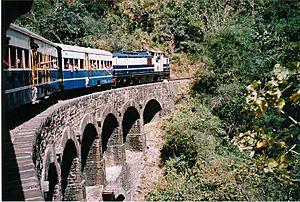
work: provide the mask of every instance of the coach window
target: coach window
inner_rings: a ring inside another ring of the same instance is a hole
[[[82,59],[79,60],[79,65],[80,69],[84,69],[84,60]]]
[[[30,68],[29,52],[28,50],[23,50],[24,56],[24,68]]]
[[[94,63],[95,69],[98,69],[98,61],[96,60],[94,60]]]
[[[69,69],[69,59],[64,59],[64,69]]]
[[[110,68],[112,68],[112,61],[108,62],[110,63]]]
[[[29,68],[31,68],[31,58],[30,51],[28,50],[24,51],[26,52],[26,56],[27,66]]]
[[[95,69],[98,69],[98,64],[97,60],[94,60],[94,65]]]
[[[41,65],[42,67],[41,62],[42,60],[43,62],[43,57],[42,59],[43,55],[42,54],[38,52],[38,65],[39,63],[38,68],[42,68]]]
[[[49,68],[48,59],[48,55],[44,54],[43,57],[43,64],[44,62],[43,68]]]
[[[43,61],[44,63],[43,68],[44,68],[48,69],[49,67],[49,62],[48,64],[49,59],[49,55],[46,55],[46,53],[43,57]]]
[[[11,64],[11,68],[15,68],[17,65],[16,53],[16,49],[13,47],[11,47],[10,50],[10,59],[11,63],[9,64]]]
[[[48,64],[49,62],[49,68],[52,69],[53,69],[53,62],[52,62],[54,57],[50,55],[49,54],[49,59]]]
[[[3,53],[3,60],[2,64],[5,66],[3,67],[7,69],[8,67],[9,69],[10,63],[10,58],[9,60],[10,52],[10,48],[7,48]]]
[[[16,52],[17,56],[16,59],[17,57],[17,62],[16,67],[20,68],[24,65],[21,64],[23,63],[22,58],[22,50],[18,48],[16,48]]]
[[[78,59],[74,59],[73,62],[73,64],[74,70],[78,70]]]

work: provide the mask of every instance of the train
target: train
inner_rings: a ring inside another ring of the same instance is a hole
[[[4,111],[8,111],[17,107],[30,103],[35,104],[55,93],[63,93],[67,91],[100,86],[107,86],[113,88],[161,81],[170,79],[170,58],[160,51],[154,50],[128,51],[123,51],[112,53],[108,51],[98,49],[62,44],[53,42],[25,28],[11,24],[5,34],[7,42],[3,44],[2,59],[3,109]]]

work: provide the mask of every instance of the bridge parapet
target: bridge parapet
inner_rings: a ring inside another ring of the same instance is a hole
[[[135,184],[131,182],[137,173],[125,173],[135,170],[134,163],[128,161],[128,152],[143,152],[144,142],[143,126],[157,116],[164,116],[173,109],[175,98],[182,84],[189,81],[185,81],[174,81],[128,87],[95,93],[57,103],[27,122],[14,129],[10,133],[15,153],[25,200],[71,200],[102,199],[100,188],[106,193],[111,185],[119,185],[118,190],[122,190],[122,196],[127,200],[131,199],[131,191]],[[117,198],[119,196],[111,196]]]

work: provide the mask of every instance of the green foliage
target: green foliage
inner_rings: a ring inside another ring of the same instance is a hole
[[[157,186],[158,192],[152,192],[147,196],[146,200],[155,201],[177,201],[220,200],[245,200],[244,196],[239,192],[237,191],[238,187],[232,173],[228,171],[226,165],[217,160],[213,160],[209,162],[204,162],[200,163],[192,169],[187,168],[183,159],[179,157],[168,160],[166,163],[165,174],[165,181],[163,181]],[[178,167],[180,167],[181,172],[178,172]]]
[[[235,148],[230,145],[221,126],[221,122],[217,117],[213,116],[205,106],[201,104],[197,98],[183,97],[180,101],[181,109],[170,117],[164,126],[164,132],[165,146],[163,149],[165,169],[164,178],[157,186],[157,190],[152,192],[147,196],[147,200],[177,200],[181,201],[190,200],[244,200],[243,196],[238,190],[238,186],[236,183],[234,173],[228,165],[236,158],[235,153],[231,154],[232,151],[237,152]]]
[[[51,40],[57,41],[68,44],[74,44],[73,39],[80,38],[85,36],[88,34],[88,30],[86,26],[85,20],[86,10],[81,7],[81,6],[74,3],[70,4],[65,3],[61,4],[59,8],[57,8],[56,12],[40,20],[38,24],[38,28],[43,35],[47,38]]]
[[[299,114],[300,108],[300,75],[299,63],[290,63],[287,68],[279,65],[275,65],[274,74],[270,79],[264,82],[258,81],[254,81],[247,87],[248,93],[246,99],[246,104],[245,111],[255,112],[257,118],[263,119],[262,121],[254,123],[252,126],[253,129],[239,135],[236,142],[240,149],[250,151],[250,155],[259,159],[259,164],[256,166],[261,168],[265,173],[270,173],[269,175],[273,177],[275,181],[282,181],[281,183],[286,184],[287,188],[281,192],[285,192],[290,189],[289,198],[284,198],[284,200],[297,199],[299,190],[299,183],[300,149],[299,147],[300,143],[300,118]],[[272,125],[265,124],[270,117],[276,117],[271,119]],[[276,111],[282,116],[279,118],[273,113]],[[271,114],[265,114],[271,110]]]
[[[186,108],[182,110],[172,117],[168,123],[164,126],[165,134],[164,158],[167,159],[171,157],[176,157],[182,156],[192,165],[200,158],[208,158],[210,154],[211,154],[216,152],[216,147],[219,143],[215,137],[220,136],[224,136],[225,132],[220,127],[221,123],[219,119],[211,114],[211,112],[196,99],[186,98],[181,102],[187,101],[191,107]]]
[[[35,0],[31,11],[16,22],[25,26],[51,40],[64,43],[105,49],[111,51],[158,48],[168,53],[172,58],[171,74],[179,77],[189,75],[196,69],[195,80],[190,92],[195,98],[183,98],[179,104],[186,106],[164,125],[166,143],[162,154],[166,169],[164,177],[157,189],[147,197],[151,200],[299,200],[299,154],[299,127],[288,116],[299,122],[299,73],[293,75],[289,61],[299,61],[300,5],[298,0],[283,1],[279,0],[229,0],[225,1],[213,0],[166,0],[162,2],[153,0],[119,0],[107,1],[85,0]],[[274,64],[287,64],[285,69],[271,79]],[[239,141],[239,147],[245,149],[242,153],[227,140],[234,137]],[[254,113],[240,113],[247,102],[250,109],[262,117],[256,118]],[[256,80],[248,90],[255,94],[249,94],[247,101],[244,98],[247,84]],[[247,152],[252,154],[253,158],[242,154]],[[278,78],[279,74],[284,80]]]
[[[237,182],[242,189],[243,193],[248,200],[255,200],[270,201],[275,199],[278,200],[298,200],[300,196],[299,193],[299,182],[291,182],[291,180],[287,180],[286,176],[283,174],[285,170],[276,170],[272,173],[268,173],[264,172],[265,165],[261,159],[251,159],[242,164],[235,169],[235,173]],[[299,165],[294,167],[293,171],[299,179]]]

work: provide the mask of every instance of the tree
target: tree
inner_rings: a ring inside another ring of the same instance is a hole
[[[288,63],[285,67],[278,64],[275,65],[273,76],[269,79],[265,81],[255,80],[247,87],[246,106],[243,111],[250,112],[255,112],[258,121],[253,121],[253,129],[246,132],[242,133],[237,137],[236,142],[241,150],[250,151],[250,156],[259,159],[265,173],[274,173],[275,177],[290,185],[293,184],[299,185],[300,151],[300,66],[300,62]],[[268,119],[272,119],[272,123],[268,123]],[[295,191],[299,193],[299,187]],[[293,197],[299,197],[297,194]]]

